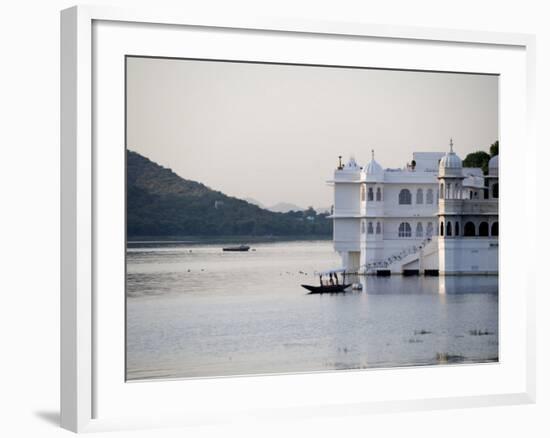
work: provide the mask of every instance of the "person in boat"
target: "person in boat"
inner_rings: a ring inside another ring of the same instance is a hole
[[[329,275],[329,283],[332,287],[334,284],[333,276],[332,272]]]
[[[336,272],[334,275],[336,285],[339,285],[338,275]]]
[[[320,275],[319,276],[320,286],[323,286],[322,274]]]

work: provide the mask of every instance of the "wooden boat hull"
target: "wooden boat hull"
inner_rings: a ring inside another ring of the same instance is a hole
[[[251,248],[248,246],[239,246],[237,247],[227,247],[223,248],[223,251],[226,252],[245,252],[249,250]]]
[[[347,288],[351,287],[351,284],[335,285],[327,286],[318,286],[306,285],[302,284],[301,286],[311,292],[309,293],[312,294],[335,293],[341,293],[345,292]]]

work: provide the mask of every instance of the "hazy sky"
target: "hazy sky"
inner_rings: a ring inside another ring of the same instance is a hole
[[[198,181],[232,196],[255,199],[268,206],[282,201],[304,206],[326,207],[332,205],[332,189],[324,183],[332,177],[339,155],[354,156],[362,166],[367,163],[374,148],[376,160],[384,167],[401,167],[412,158],[413,151],[446,151],[451,136],[457,153],[463,158],[471,151],[488,148],[498,137],[498,78],[494,76],[240,63],[140,58],[127,58],[127,147],[174,171],[182,177]]]

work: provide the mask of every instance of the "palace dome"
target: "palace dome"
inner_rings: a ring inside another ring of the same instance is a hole
[[[364,169],[364,172],[368,175],[374,175],[383,173],[383,169],[381,165],[376,161],[373,158],[367,165]]]
[[[447,152],[440,162],[440,169],[458,169],[462,168],[462,160],[453,152]]]
[[[450,175],[457,176],[461,176],[462,172],[462,161],[460,157],[453,151],[453,143],[451,139],[450,145],[450,149],[443,157],[440,161],[439,166],[439,175],[442,176]]]
[[[489,175],[498,175],[499,169],[499,156],[497,155],[491,158],[488,163]]]
[[[354,157],[350,157],[349,161],[345,164],[344,169],[345,170],[350,170],[355,171],[360,170],[360,168],[355,160],[355,158]]]
[[[363,168],[363,172],[365,177],[365,180],[370,181],[377,181],[383,179],[384,171],[383,167],[374,159],[374,150],[372,150],[371,153],[372,154],[371,161]]]

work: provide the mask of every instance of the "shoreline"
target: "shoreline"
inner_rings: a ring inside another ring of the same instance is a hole
[[[196,236],[144,236],[128,238],[126,242],[127,247],[132,245],[147,244],[215,244],[256,243],[284,242],[307,241],[332,241],[332,235],[310,235],[306,236],[300,235],[295,236],[218,236],[214,237]]]

